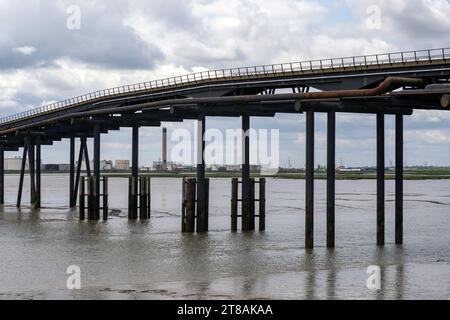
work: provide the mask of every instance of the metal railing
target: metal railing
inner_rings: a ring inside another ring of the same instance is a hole
[[[4,125],[8,123],[76,105],[94,101],[99,99],[132,93],[147,92],[177,86],[194,84],[206,81],[246,78],[254,76],[260,76],[281,75],[293,73],[299,74],[349,68],[377,66],[383,67],[389,65],[442,60],[450,59],[450,48],[442,48],[416,51],[400,52],[340,58],[336,58],[298,62],[266,65],[225,69],[206,71],[175,77],[112,88],[98,91],[62,101],[47,105],[0,119],[0,125]]]

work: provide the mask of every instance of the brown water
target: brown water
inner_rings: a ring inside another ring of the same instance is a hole
[[[210,232],[206,235],[184,235],[180,233],[181,181],[177,179],[152,179],[152,218],[148,223],[130,222],[126,219],[127,181],[123,179],[110,179],[110,196],[111,218],[108,222],[90,223],[77,221],[77,212],[68,210],[68,177],[63,175],[43,176],[43,210],[32,213],[28,207],[19,211],[14,207],[18,176],[6,176],[6,206],[0,210],[0,299],[148,299],[261,299],[450,299],[450,181],[405,181],[405,246],[397,246],[393,243],[394,233],[393,182],[387,182],[386,232],[387,246],[378,249],[375,244],[375,181],[337,181],[336,251],[325,249],[325,182],[319,180],[316,185],[316,249],[309,251],[304,250],[304,180],[267,180],[267,231],[263,233],[230,233],[230,179],[211,180]],[[69,265],[79,265],[82,272],[82,289],[75,291],[66,290],[66,270]],[[382,270],[382,291],[369,291],[366,286],[368,265],[379,265]],[[25,188],[24,203],[29,203],[29,191]]]

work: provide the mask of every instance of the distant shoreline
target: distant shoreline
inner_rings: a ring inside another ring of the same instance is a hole
[[[404,180],[450,180],[450,169],[439,169],[405,171],[404,176]],[[340,173],[336,172],[336,180],[376,180],[376,172],[370,172]],[[182,177],[192,178],[196,177],[196,172],[141,172],[140,175],[153,177],[156,178],[184,178]],[[262,175],[254,173],[251,177],[258,178],[288,179],[297,180],[305,180],[305,174],[301,172],[281,172],[274,175]],[[209,178],[219,178],[228,179],[241,177],[241,172],[207,172],[206,175]],[[126,178],[132,175],[130,172],[102,172],[102,176],[113,178]],[[42,175],[68,175],[69,171],[60,171],[58,172],[42,172]],[[315,177],[318,180],[326,180],[326,172],[316,172]],[[395,172],[387,172],[385,178],[387,180],[395,180]],[[5,175],[17,175],[21,172],[15,171],[5,172]],[[81,175],[87,175],[84,171]]]

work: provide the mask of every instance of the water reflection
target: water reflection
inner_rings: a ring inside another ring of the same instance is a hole
[[[153,181],[152,218],[149,222],[129,222],[126,213],[126,199],[120,198],[125,185],[120,179],[111,179],[110,193],[112,201],[111,208],[119,213],[106,222],[78,222],[78,211],[63,209],[66,193],[64,179],[56,179],[50,189],[54,194],[56,205],[52,207],[47,202],[42,210],[34,211],[27,207],[17,210],[14,205],[15,189],[6,194],[8,204],[0,210],[0,298],[18,295],[29,298],[141,299],[146,298],[167,299],[202,298],[249,299],[271,298],[276,299],[403,299],[425,298],[450,299],[450,217],[446,209],[430,202],[416,202],[412,205],[406,205],[405,228],[405,246],[397,246],[388,242],[384,248],[375,246],[375,205],[372,182],[339,182],[338,187],[345,196],[344,206],[337,210],[336,250],[326,249],[326,215],[324,197],[318,192],[316,222],[316,249],[304,250],[304,226],[303,211],[298,209],[303,203],[303,182],[293,180],[273,180],[268,183],[267,232],[230,233],[229,180],[213,180],[214,196],[211,212],[209,234],[180,234],[181,182],[175,179]],[[65,292],[66,268],[72,264],[80,265],[83,273],[83,289],[79,292]],[[411,189],[433,190],[432,194],[422,194],[419,198],[442,202],[442,197],[447,196],[446,185],[438,182],[417,182]],[[382,291],[374,292],[367,289],[367,268],[371,265],[378,265],[382,270]],[[387,239],[393,235],[393,216],[387,215],[386,226]],[[389,203],[387,209],[393,211],[393,204]]]

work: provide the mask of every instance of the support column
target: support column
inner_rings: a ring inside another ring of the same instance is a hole
[[[242,127],[243,135],[242,142],[243,146],[242,155],[243,160],[242,163],[242,231],[248,231],[252,230],[251,225],[251,207],[250,203],[251,199],[250,162],[250,139],[249,135],[250,125],[250,118],[247,114],[242,117]]]
[[[206,188],[205,165],[205,157],[204,159],[205,144],[206,120],[204,115],[198,119],[197,142],[197,232],[207,232],[208,230],[207,215],[206,200]]]
[[[37,208],[36,207],[36,195],[35,164],[35,147],[30,137],[27,138],[28,152],[29,173],[30,177],[30,202],[33,209]]]
[[[83,142],[81,137],[80,142],[80,146],[78,160],[76,171],[76,176],[73,194],[74,198],[72,201],[74,206],[75,207],[77,203],[77,196],[79,188],[81,176],[81,171],[83,159],[84,147]]]
[[[385,117],[383,113],[378,113],[377,116],[377,245],[382,246],[385,244]]]
[[[4,147],[2,146],[0,146],[0,205],[2,205],[5,203],[4,196]]]
[[[132,129],[132,171],[131,188],[129,196],[130,197],[129,220],[137,220],[138,216],[138,190],[139,168],[139,126],[133,126]]]
[[[314,162],[315,160],[314,153],[315,115],[313,111],[308,111],[306,115],[306,178],[305,185],[306,193],[305,198],[306,202],[305,207],[305,247],[308,249],[312,249],[314,246]]]
[[[100,190],[100,157],[101,135],[101,131],[100,124],[96,124],[94,128],[94,185],[93,191],[94,201],[94,205],[93,205],[95,213],[91,220],[100,220],[100,210],[99,206],[100,206],[99,200]]]
[[[92,176],[91,175],[90,161],[88,149],[87,144],[87,139],[86,137],[82,137],[81,139],[82,147],[83,145],[85,164],[86,162],[86,172],[88,177]]]
[[[73,137],[71,138],[70,139],[70,159],[69,180],[69,184],[70,186],[69,191],[70,195],[69,197],[70,207],[72,208],[76,206],[76,200],[74,204],[74,202],[75,196],[76,198],[75,191],[75,138]]]
[[[37,137],[35,149],[36,149],[36,175],[35,173],[36,179],[36,202],[35,206],[37,210],[41,208],[41,166],[42,162],[41,157],[41,141],[40,137]]]
[[[19,182],[18,194],[17,201],[17,207],[20,208],[21,206],[21,202],[23,190],[24,174],[25,176],[26,163],[27,159],[28,147],[26,143],[24,144],[23,153],[21,167]]]
[[[404,151],[403,128],[403,115],[396,115],[396,144],[395,148],[396,158],[396,173],[395,196],[395,240],[396,244],[403,244],[403,196],[404,166]]]
[[[328,113],[328,121],[327,144],[327,248],[335,248],[335,186],[336,164],[336,114],[333,110]]]

